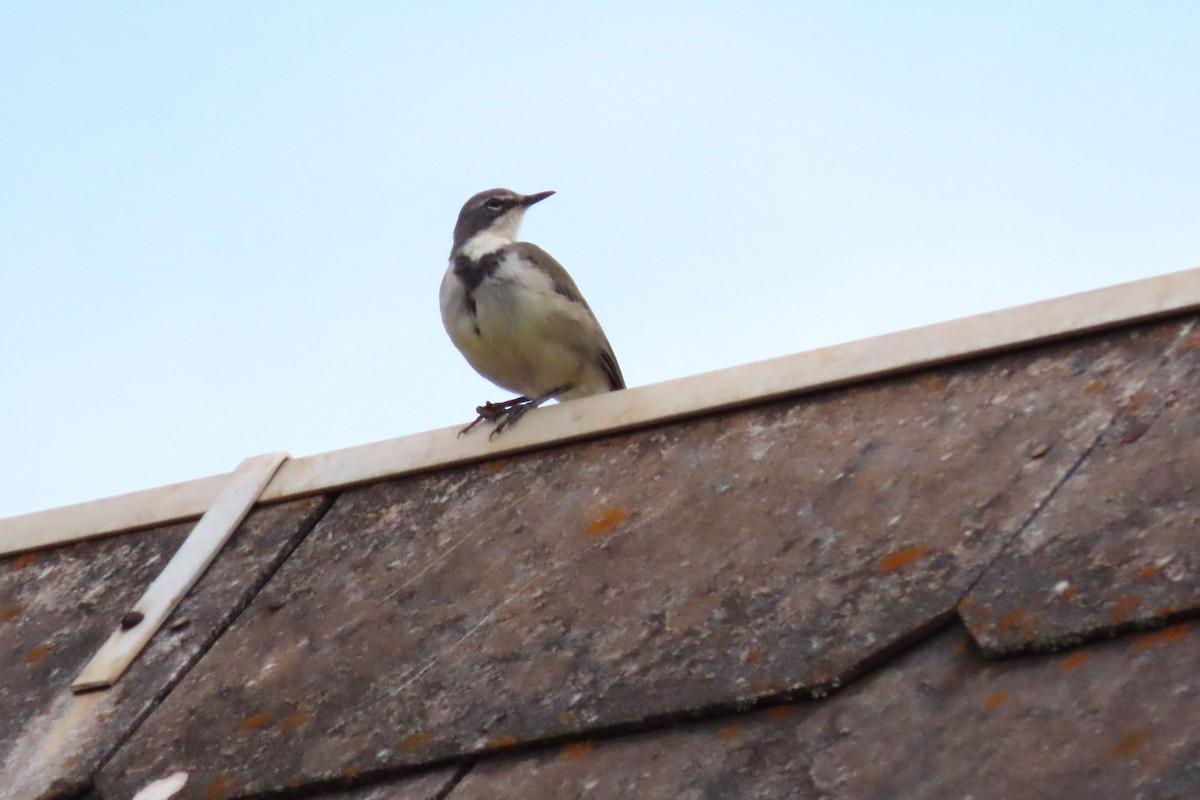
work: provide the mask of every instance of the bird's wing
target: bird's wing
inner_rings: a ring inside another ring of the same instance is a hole
[[[572,278],[564,267],[546,251],[534,244],[526,242],[519,242],[514,245],[518,253],[537,269],[549,277],[556,292],[566,298],[583,306],[595,322],[595,316]],[[599,354],[600,363],[612,390],[625,389],[624,379],[612,348],[597,320],[596,329],[599,336],[601,346]]]
[[[605,338],[603,348],[600,354],[601,365],[609,382],[610,389],[614,391],[625,388],[625,382],[618,363],[611,347]]]
[[[526,242],[519,242],[512,246],[517,250],[517,254],[550,278],[557,293],[572,301],[580,303],[586,308],[590,309],[574,281],[564,267],[546,251],[534,244]]]

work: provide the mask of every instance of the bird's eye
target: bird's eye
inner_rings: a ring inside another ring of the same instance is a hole
[[[491,198],[485,203],[485,207],[491,210],[496,211],[500,210],[503,206],[503,202],[498,198]]]

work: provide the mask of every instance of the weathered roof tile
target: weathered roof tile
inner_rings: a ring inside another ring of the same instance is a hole
[[[175,618],[187,623],[164,627],[116,685],[106,691],[73,696],[69,684],[118,624],[122,616],[166,564],[192,526],[175,525],[0,559],[0,686],[0,794],[7,800],[76,795],[91,783],[93,773],[237,613],[302,536],[325,505],[319,497],[258,510],[252,513],[176,612]]]
[[[962,605],[962,614],[981,646],[992,653],[1059,647],[1129,626],[1160,624],[1183,613],[1200,610],[1200,415],[1200,336],[1190,324],[1174,327],[1177,334],[1171,354],[1144,386],[1126,397],[1111,427],[1039,514],[987,572]]]
[[[1200,701],[1200,630],[1188,623],[1153,641],[1130,637],[1057,655],[993,662],[976,652],[958,625],[930,639],[884,668],[830,698],[605,740],[577,742],[531,754],[490,759],[475,767],[449,795],[448,800],[525,800],[529,798],[664,798],[707,797],[754,799],[936,800],[971,797],[975,800],[1058,800],[1065,796],[1102,800],[1189,798],[1200,796]]]
[[[105,769],[103,783],[115,797],[176,768],[187,770],[216,797],[285,789],[290,784],[358,778],[512,746],[657,722],[836,687],[951,614],[958,600],[1097,440],[1123,399],[1138,392],[1164,356],[1178,322],[1114,333],[556,449],[346,491],[264,591]]]

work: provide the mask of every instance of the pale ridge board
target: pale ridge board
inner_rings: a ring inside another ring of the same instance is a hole
[[[478,461],[809,391],[1200,308],[1200,267],[899,332],[538,409],[500,437],[488,439],[486,427],[472,435],[457,437],[458,426],[292,459],[282,467],[263,493],[263,501],[281,500],[474,461]],[[207,509],[227,476],[214,476],[0,520],[0,555],[192,517]]]
[[[117,628],[71,685],[72,691],[79,692],[109,687],[117,681],[208,567],[254,505],[267,484],[288,457],[286,453],[273,453],[248,458],[240,464],[215,502],[204,514],[172,558],[130,611],[142,615],[141,620],[127,629],[123,625]]]
[[[23,551],[38,549],[115,532],[155,526],[199,517],[212,505],[234,473],[230,472],[16,516],[0,519],[0,556]]]
[[[1044,301],[650,385],[585,398],[538,409],[497,439],[489,439],[486,428],[459,438],[457,426],[294,459],[287,463],[263,493],[263,501],[276,501],[506,455],[733,408],[1011,348],[1200,308],[1200,268]]]

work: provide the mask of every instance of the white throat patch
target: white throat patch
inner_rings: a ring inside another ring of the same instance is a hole
[[[476,260],[517,241],[517,235],[525,213],[526,208],[514,208],[500,217],[488,228],[472,236],[458,251],[472,260]]]

